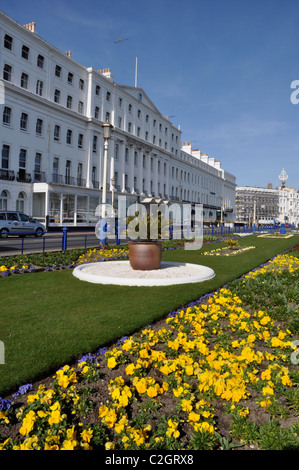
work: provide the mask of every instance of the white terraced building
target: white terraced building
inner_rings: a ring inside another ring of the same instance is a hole
[[[270,182],[267,188],[255,187],[248,186],[236,188],[236,222],[239,223],[249,225],[257,224],[262,225],[269,225],[279,223],[285,223],[293,225],[296,227],[299,226],[299,190],[286,186],[283,188],[282,186],[274,188]]]
[[[1,109],[0,136],[1,153],[0,170],[0,209],[21,210],[50,226],[84,226],[93,225],[97,222],[96,207],[101,203],[102,193],[104,149],[102,124],[108,119],[113,126],[112,138],[109,142],[107,186],[107,202],[111,202],[112,193],[116,204],[118,195],[126,195],[128,205],[151,197],[172,202],[185,201],[204,204],[204,218],[206,222],[220,221],[220,212],[226,216],[225,222],[235,220],[235,177],[221,168],[220,162],[192,148],[190,144],[181,145],[181,131],[162,115],[142,88],[120,85],[114,82],[110,69],[97,70],[85,67],[73,60],[71,52],[64,53],[43,40],[36,31],[35,23],[21,25],[0,11],[0,105]]]

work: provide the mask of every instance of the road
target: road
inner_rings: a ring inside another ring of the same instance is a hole
[[[16,236],[11,236],[6,239],[0,239],[0,256],[8,256],[22,254],[36,253],[46,251],[62,251],[62,243],[63,235],[61,231],[57,232],[48,232],[42,237],[38,238],[30,236],[23,238]],[[100,241],[95,235],[94,231],[69,231],[67,234],[67,249],[99,247]],[[112,241],[107,240],[109,244],[113,244]]]

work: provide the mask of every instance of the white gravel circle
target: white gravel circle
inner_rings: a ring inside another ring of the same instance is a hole
[[[162,286],[189,283],[196,283],[211,279],[215,276],[215,272],[211,268],[204,266],[195,264],[172,262],[162,262],[160,268],[161,269],[148,271],[138,270],[133,270],[130,265],[129,261],[109,261],[101,262],[89,263],[77,266],[73,271],[73,275],[79,279],[85,281],[92,283],[116,285],[137,286]]]

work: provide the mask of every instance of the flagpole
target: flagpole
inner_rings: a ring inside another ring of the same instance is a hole
[[[137,87],[137,64],[138,58],[136,57],[135,72],[135,87]]]

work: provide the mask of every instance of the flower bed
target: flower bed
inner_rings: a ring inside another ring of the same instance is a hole
[[[76,262],[77,265],[82,264],[94,262],[108,261],[125,258],[127,258],[129,253],[128,248],[115,248],[107,249],[104,248],[100,249],[96,249],[88,250],[87,253],[81,255]]]
[[[232,256],[240,254],[255,248],[255,246],[247,246],[249,247],[237,248],[232,249],[226,247],[204,252],[203,255],[207,256],[211,255],[212,256]]]
[[[127,245],[116,248],[107,246],[107,247],[96,248],[87,250],[79,249],[61,252],[53,252],[37,254],[11,256],[4,258],[4,264],[0,266],[0,277],[6,277],[15,274],[33,273],[43,271],[52,271],[76,267],[79,264],[125,259],[130,255]],[[170,240],[168,241],[163,241],[163,251],[180,249],[184,248],[184,242],[179,240]],[[213,243],[220,240],[216,237],[205,237],[204,243]]]
[[[278,233],[272,233],[274,234],[267,233],[259,235],[256,235],[260,238],[278,239],[285,239],[292,238],[294,235],[292,233],[280,234],[280,232],[276,232]]]
[[[31,272],[61,270],[59,269],[73,268],[78,264],[100,261],[106,261],[117,260],[125,258],[128,256],[128,248],[102,248],[100,249],[92,249],[85,252],[85,250],[75,250],[71,252],[46,253],[38,255],[32,255],[13,257],[6,260],[5,265],[0,266],[0,277],[5,277],[14,274],[21,274]]]
[[[28,384],[20,387],[14,396],[0,400],[0,449],[7,449],[187,449],[210,449],[231,448],[238,444],[274,449],[297,447],[299,427],[294,418],[299,415],[298,396],[298,368],[289,360],[296,352],[292,346],[294,338],[291,331],[274,322],[270,313],[261,307],[252,309],[241,300],[231,286],[207,295],[186,307],[170,313],[166,319],[145,328],[136,335],[122,338],[119,343],[83,357],[73,366],[66,365],[54,375],[35,385]],[[283,255],[234,282],[242,290],[242,285],[251,277],[270,275],[276,276],[280,270],[285,270],[296,285],[299,263],[295,256]]]

